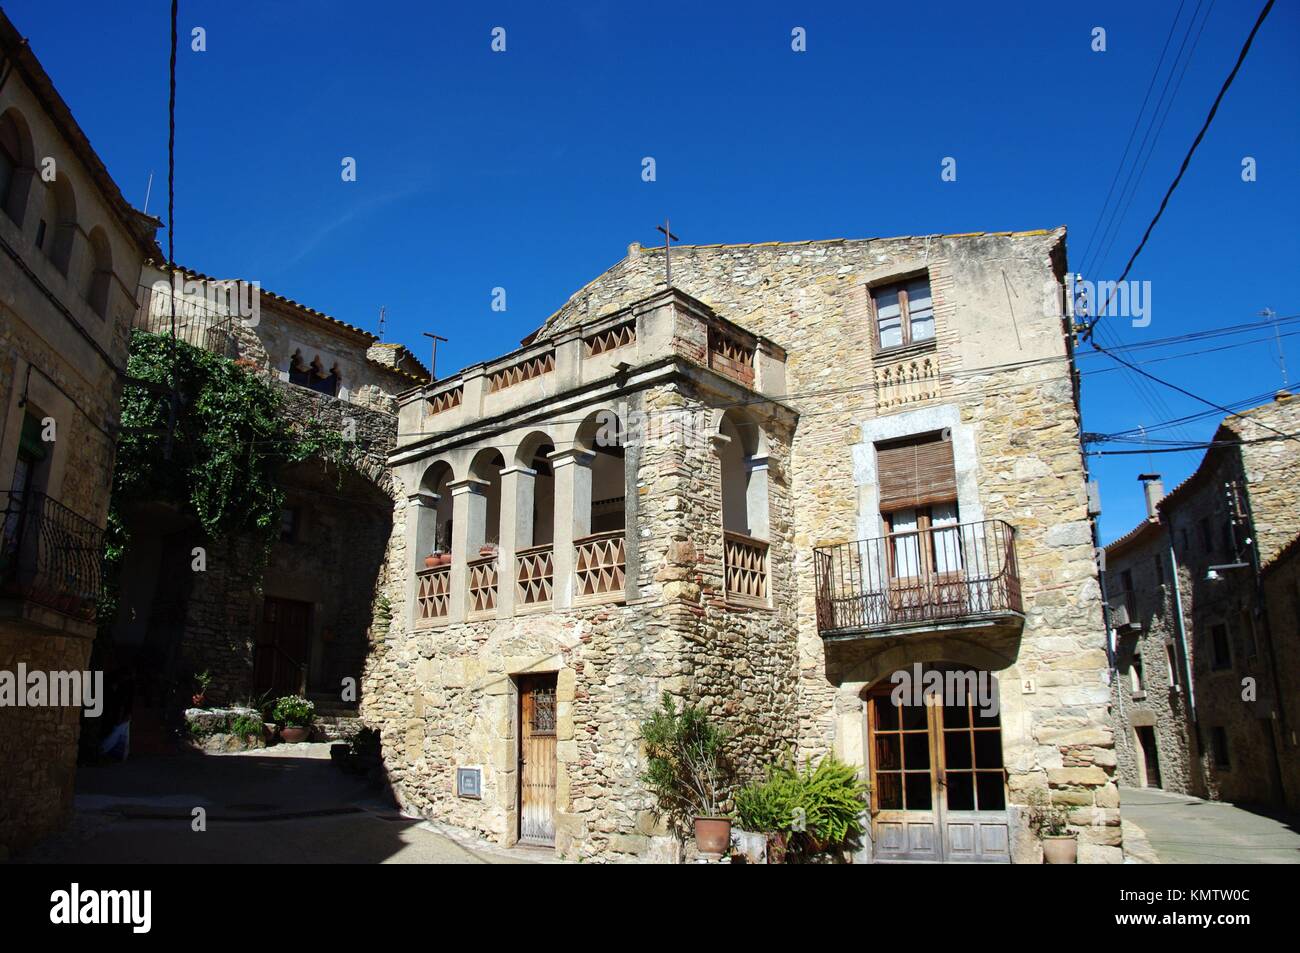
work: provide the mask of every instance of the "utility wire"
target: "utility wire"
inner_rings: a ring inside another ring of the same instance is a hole
[[[1245,41],[1234,65],[1218,93],[1201,127],[1182,162],[1178,172],[1165,194],[1155,214],[1146,229],[1145,233],[1130,257],[1117,282],[1117,286],[1125,280],[1138,256],[1140,255],[1185,173],[1195,152],[1209,128],[1226,93],[1232,84],[1252,45],[1255,37],[1274,4],[1275,0],[1267,0]],[[1095,316],[1085,332],[1085,338],[1089,338],[1094,328],[1107,310],[1115,289],[1112,289],[1105,306]]]

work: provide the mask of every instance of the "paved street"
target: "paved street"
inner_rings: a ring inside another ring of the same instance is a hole
[[[328,745],[283,745],[261,751],[230,755],[140,756],[123,765],[79,768],[76,818],[70,828],[15,860],[36,863],[522,863],[551,859],[549,853],[504,849],[446,836],[422,821],[401,816],[385,792],[339,770],[328,758]],[[192,831],[193,808],[206,810],[207,831]]]
[[[1163,864],[1200,863],[1253,864],[1300,863],[1300,817],[1272,815],[1226,803],[1206,801],[1153,789],[1122,788],[1121,809],[1125,818],[1139,825],[1146,833],[1151,846]]]

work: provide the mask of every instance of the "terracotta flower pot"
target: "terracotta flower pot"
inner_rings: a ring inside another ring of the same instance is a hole
[[[280,729],[280,736],[282,741],[286,743],[294,743],[305,742],[310,738],[312,731],[310,726],[305,727],[301,726],[285,726]]]
[[[1077,860],[1077,840],[1076,835],[1043,836],[1042,842],[1045,864],[1075,864]]]
[[[202,708],[205,701],[205,694],[203,693],[193,694],[191,699],[193,707]]]
[[[731,820],[727,818],[707,818],[701,817],[694,820],[694,830],[697,849],[702,853],[718,855],[725,855],[729,850],[730,844]]]
[[[438,556],[435,554],[430,554],[425,557],[424,563],[426,568],[434,568],[437,564]]]
[[[449,553],[439,554],[436,558],[435,566],[447,566],[451,564],[452,558]]]
[[[785,864],[788,848],[788,835],[783,832],[776,832],[767,834],[767,858],[769,864]]]

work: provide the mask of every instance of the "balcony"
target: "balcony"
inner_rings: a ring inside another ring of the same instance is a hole
[[[785,351],[775,343],[730,322],[689,296],[673,288],[581,325],[535,341],[493,361],[468,368],[400,396],[399,446],[424,441],[430,433],[449,433],[490,420],[532,410],[555,396],[625,379],[625,375],[678,360],[707,369],[732,384],[777,399],[786,394]]]
[[[1015,528],[1001,520],[947,526],[816,548],[814,552],[817,621],[823,638],[837,639],[992,626],[1019,625],[1024,619],[1015,545]]]
[[[93,623],[101,585],[102,530],[93,523],[43,493],[4,491],[0,496],[4,506],[0,532],[0,599],[40,606],[82,623]]]

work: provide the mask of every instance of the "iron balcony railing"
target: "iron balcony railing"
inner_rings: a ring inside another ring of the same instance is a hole
[[[28,600],[82,620],[93,620],[101,584],[102,530],[93,523],[43,493],[0,491],[4,506],[0,532],[0,597]]]
[[[236,322],[240,320],[239,316],[212,310],[195,301],[178,297],[174,324],[175,336],[178,341],[229,359],[239,357],[236,332]],[[160,335],[172,335],[173,323],[168,295],[151,293],[148,307],[137,310],[132,321],[132,329]]]
[[[816,548],[814,558],[818,628],[823,636],[875,630],[923,622],[954,622],[969,618],[1022,612],[1021,588],[1016,557],[1014,527],[999,519],[959,524]]]

